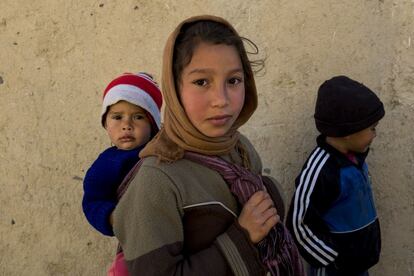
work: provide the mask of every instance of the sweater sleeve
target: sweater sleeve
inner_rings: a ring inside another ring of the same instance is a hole
[[[109,236],[114,236],[112,228],[109,222],[109,217],[116,205],[116,197],[115,199],[116,189],[115,182],[116,180],[114,174],[109,173],[111,170],[102,170],[102,167],[109,168],[109,164],[102,159],[98,158],[87,171],[84,181],[84,194],[82,202],[82,206],[85,216],[90,224],[97,230],[103,234]]]
[[[181,203],[181,195],[171,179],[163,172],[153,167],[142,166],[140,170],[130,184],[126,192],[121,199],[114,212],[114,233],[119,240],[123,249],[128,269],[131,275],[228,275],[232,272],[236,275],[264,275],[264,270],[259,260],[257,252],[254,247],[248,240],[246,233],[235,222],[209,246],[195,253],[184,253],[184,239]]]
[[[115,208],[117,202],[116,197],[116,191],[125,176],[136,162],[138,159],[138,150],[123,151],[112,147],[103,152],[94,162],[85,175],[84,184],[84,194],[82,202],[83,211],[89,223],[97,230],[103,234],[109,236],[114,236],[113,231],[109,221],[109,216]]]
[[[337,197],[339,192],[335,174],[327,173],[327,161],[330,155],[319,147],[319,150],[315,150],[305,165],[301,173],[296,180],[296,189],[292,199],[287,219],[287,226],[294,238],[300,252],[307,262],[316,267],[327,266],[336,260],[338,253],[329,232],[322,219],[322,214]]]

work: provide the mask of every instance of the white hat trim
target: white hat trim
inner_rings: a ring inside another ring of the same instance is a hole
[[[101,116],[106,112],[108,107],[122,100],[123,100],[141,107],[150,113],[158,127],[160,130],[161,124],[160,112],[157,105],[151,96],[145,91],[134,85],[121,84],[113,87],[107,92],[104,98],[102,107]]]

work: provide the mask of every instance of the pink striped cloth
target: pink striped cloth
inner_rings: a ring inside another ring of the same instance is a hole
[[[290,234],[283,224],[280,222],[272,228],[267,236],[257,244],[258,251],[264,265],[268,268],[270,273],[275,276],[303,276],[305,275],[298,251]],[[254,174],[245,168],[228,162],[216,156],[209,156],[187,151],[185,154],[186,159],[196,162],[216,171],[222,176],[229,186],[231,191],[236,197],[240,204],[244,205],[255,192],[265,189],[261,176]]]

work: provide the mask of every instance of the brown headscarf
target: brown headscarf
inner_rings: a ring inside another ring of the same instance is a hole
[[[252,69],[249,63],[243,65],[245,80],[245,100],[244,105],[240,114],[229,131],[223,136],[214,138],[206,136],[196,129],[188,118],[180,102],[178,92],[175,88],[180,86],[175,84],[176,81],[173,74],[173,56],[176,39],[184,24],[200,21],[214,21],[225,25],[237,35],[236,30],[226,20],[214,16],[204,15],[189,18],[180,23],[168,38],[164,51],[162,78],[162,90],[164,98],[166,104],[164,112],[164,122],[163,126],[159,132],[147,145],[140,153],[141,158],[148,156],[157,156],[160,161],[172,162],[183,158],[185,151],[191,151],[207,155],[222,155],[227,153],[235,147],[239,139],[239,132],[236,130],[245,123],[251,116],[254,112],[257,106],[257,94]],[[239,55],[247,61],[247,56],[245,50]]]

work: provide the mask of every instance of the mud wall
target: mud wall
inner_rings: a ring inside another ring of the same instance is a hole
[[[253,40],[259,47],[261,57],[266,58],[266,69],[256,77],[259,94],[259,107],[253,118],[241,129],[253,142],[261,154],[266,172],[279,179],[289,198],[293,190],[293,180],[315,143],[316,132],[312,117],[316,91],[321,82],[335,75],[344,74],[363,82],[377,92],[384,102],[387,114],[378,127],[378,135],[368,159],[373,177],[375,196],[382,225],[383,249],[380,263],[370,271],[373,276],[413,275],[414,263],[413,181],[414,163],[414,94],[412,90],[414,83],[414,5],[413,1],[394,0],[304,1],[269,0],[245,1],[232,0],[192,1],[175,0],[159,1],[128,0],[124,1],[58,0],[25,1],[21,0],[1,0],[0,6],[0,216],[0,275],[103,275],[113,257],[116,244],[114,239],[104,237],[93,231],[84,218],[81,210],[82,182],[86,170],[99,152],[110,145],[99,119],[102,91],[109,80],[121,72],[150,71],[160,80],[162,50],[167,37],[177,23],[188,16],[207,13],[222,16],[232,22],[241,34]]]

